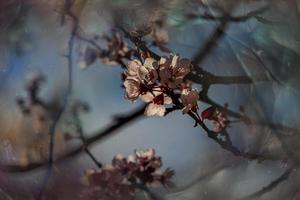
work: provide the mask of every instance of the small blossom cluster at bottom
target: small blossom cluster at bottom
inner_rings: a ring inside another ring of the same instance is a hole
[[[161,185],[168,187],[172,186],[171,178],[173,177],[174,171],[168,168],[164,171],[159,170],[162,166],[162,162],[160,157],[155,156],[155,152],[154,149],[150,149],[143,151],[135,151],[135,155],[129,155],[126,159],[124,156],[120,155],[115,156],[112,161],[112,164],[106,165],[99,170],[87,170],[84,177],[85,182],[88,186],[87,190],[84,192],[83,196],[88,198],[106,200],[126,200],[132,199],[137,186],[150,187]]]

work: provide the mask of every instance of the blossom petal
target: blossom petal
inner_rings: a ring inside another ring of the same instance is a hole
[[[163,105],[159,105],[152,103],[151,103],[146,107],[145,111],[145,115],[149,116],[153,116],[156,115],[162,117],[164,116],[166,109]]]
[[[171,64],[171,67],[175,67],[179,58],[180,57],[176,55],[174,56],[173,56]]]
[[[127,78],[124,82],[123,84],[125,88],[127,96],[128,99],[131,100],[136,100],[140,94],[140,84],[138,80],[130,78]]]
[[[140,61],[135,59],[136,60],[129,61],[127,65],[128,72],[127,70],[127,72],[129,76],[136,76],[137,74],[138,69],[142,66],[141,62]]]
[[[172,104],[172,100],[171,97],[168,96],[164,96],[164,104]]]

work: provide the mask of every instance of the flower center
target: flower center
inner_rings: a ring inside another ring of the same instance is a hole
[[[153,99],[153,103],[159,105],[164,105],[164,94],[163,93],[157,96]]]

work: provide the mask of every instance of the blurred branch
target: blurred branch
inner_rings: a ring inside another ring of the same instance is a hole
[[[187,17],[191,19],[195,19],[200,18],[206,20],[221,21],[227,18],[226,20],[227,20],[230,22],[244,22],[250,19],[254,18],[258,20],[262,19],[261,18],[259,15],[265,12],[269,7],[270,6],[264,6],[258,9],[247,13],[247,14],[240,16],[230,16],[230,15],[226,17],[222,16],[216,16],[206,12],[203,14],[189,14]]]
[[[114,119],[107,127],[102,130],[97,131],[93,136],[86,138],[85,139],[85,146],[88,147],[97,142],[98,142],[107,137],[116,134],[116,132],[125,126],[129,124],[142,117],[146,106],[144,105],[130,112],[130,114],[124,115],[123,116],[119,115],[119,117]],[[0,166],[1,170],[5,172],[25,172],[36,169],[42,167],[43,167],[48,163],[32,163],[26,166],[16,165],[10,165]],[[73,157],[82,153],[83,147],[83,145],[79,146],[60,157],[55,160],[58,161],[62,161],[68,158]]]
[[[196,83],[204,84],[208,85],[213,84],[249,84],[253,83],[253,78],[245,76],[230,77],[218,76],[213,75],[208,72],[204,71],[199,65],[211,52],[216,45],[219,40],[226,34],[226,29],[228,28],[229,24],[233,19],[238,20],[245,20],[265,11],[270,6],[265,6],[257,10],[249,13],[247,15],[236,18],[232,17],[230,14],[226,13],[221,18],[217,16],[208,14],[205,16],[208,18],[213,19],[219,22],[219,24],[211,35],[210,37],[204,45],[204,46],[199,49],[193,57],[192,60],[195,67],[194,70],[197,74],[190,73],[188,77],[189,78]],[[234,11],[234,7],[230,9]]]
[[[73,59],[73,51],[75,36],[77,31],[79,27],[79,19],[73,14],[71,10],[75,2],[75,0],[65,0],[64,15],[69,16],[72,20],[72,27],[69,40],[68,43],[68,53],[66,57],[67,57],[68,61],[68,73],[67,86],[67,90],[62,107],[59,111],[54,119],[49,131],[50,136],[50,140],[48,154],[49,152],[48,161],[48,168],[43,182],[37,198],[39,200],[41,200],[45,191],[50,177],[52,172],[53,160],[54,155],[55,137],[56,128],[58,123],[68,104],[68,102],[72,92],[73,78],[72,79]]]
[[[88,43],[96,48],[99,52],[103,52],[103,50],[95,41],[95,40],[87,38],[80,34],[76,34],[78,35],[76,37],[81,40]]]
[[[14,199],[3,190],[0,188],[0,199],[3,200],[12,200]]]
[[[251,53],[260,64],[265,71],[267,76],[272,80],[279,84],[280,85],[284,86],[284,83],[273,74],[271,70],[267,67],[265,63],[257,52],[250,47],[242,41],[226,33],[226,37],[227,37],[231,40],[237,43],[243,47],[249,50]],[[233,47],[230,41],[229,44],[233,49]]]
[[[138,37],[135,37],[133,36],[126,30],[121,26],[117,26],[124,34],[126,38],[128,38],[138,49],[139,50],[140,50],[145,53],[149,53],[151,57],[157,60],[160,60],[161,56],[160,56],[151,50],[147,47],[145,42],[140,39],[142,38]]]
[[[246,200],[257,199],[265,194],[269,192],[271,192],[280,184],[287,180],[294,169],[292,166],[291,168],[287,169],[283,174],[273,181],[268,185],[264,187],[260,190],[252,194],[241,199],[239,200]]]
[[[195,83],[203,85],[222,84],[226,85],[233,84],[252,84],[255,82],[263,81],[267,81],[267,79],[259,77],[239,76],[217,76],[210,73],[201,69],[197,69],[198,73],[197,74],[193,73],[188,74],[186,78],[194,82]]]
[[[196,66],[200,64],[211,52],[213,49],[213,48],[217,43],[224,35],[224,33],[228,26],[229,22],[227,18],[229,17],[227,16],[225,16],[220,22],[220,23],[211,35],[209,39],[207,41],[204,46],[199,49],[193,57],[192,60],[194,65]]]

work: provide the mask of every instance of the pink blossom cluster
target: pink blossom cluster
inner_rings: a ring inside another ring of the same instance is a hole
[[[155,149],[149,149],[144,151],[135,151],[135,155],[129,155],[127,158],[122,155],[118,155],[113,158],[112,163],[103,167],[99,171],[93,170],[88,170],[85,175],[85,180],[89,187],[87,192],[89,196],[93,196],[97,199],[131,199],[138,185],[139,186],[155,186],[160,184],[164,186],[171,186],[171,181],[170,181],[174,174],[174,171],[168,168],[164,171],[161,171],[162,163],[161,158],[155,155]]]
[[[148,104],[145,113],[148,116],[164,116],[166,111],[166,105],[172,104],[172,96],[168,95],[171,93],[179,92],[181,96],[180,98],[183,105],[183,112],[196,111],[198,107],[197,102],[199,98],[199,95],[197,91],[192,89],[191,84],[185,80],[186,75],[190,72],[192,67],[191,62],[187,59],[182,59],[177,55],[174,56],[162,57],[159,61],[147,56],[143,63],[138,60],[133,60],[128,62],[125,74],[124,86],[126,90],[126,95],[127,99],[134,101],[139,98]]]

